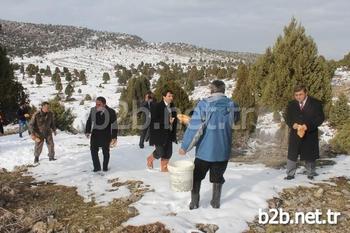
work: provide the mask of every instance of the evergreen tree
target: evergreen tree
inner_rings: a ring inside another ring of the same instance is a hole
[[[40,73],[38,73],[37,72],[36,77],[35,81],[36,79],[36,84],[40,86],[42,83],[42,77]]]
[[[74,91],[74,88],[69,82],[65,89],[65,94],[68,96],[66,97],[71,97]]]
[[[252,83],[247,65],[243,64],[238,65],[237,74],[237,83],[232,96],[233,100],[237,103],[241,110],[241,130],[247,130],[251,133],[255,128],[255,124],[257,119],[257,115],[255,109],[255,102],[254,87]]]
[[[349,99],[347,97],[344,93],[341,93],[339,96],[337,101],[332,105],[331,110],[329,116],[329,120],[332,126],[337,128],[341,128],[347,121],[350,117],[350,108],[348,104],[349,103]]]
[[[59,101],[55,99],[49,101],[50,106],[50,110],[53,112],[55,119],[55,123],[57,128],[63,131],[72,131],[73,129],[72,125],[74,121],[75,117],[73,114],[71,109],[65,109],[64,105],[59,102]]]
[[[174,94],[174,103],[177,108],[181,110],[180,111],[184,113],[188,113],[192,108],[192,104],[189,99],[189,97],[183,88],[176,82],[170,78],[165,76],[161,76],[158,81],[156,85],[155,91],[154,93],[157,100],[161,100],[163,99],[162,94],[163,91],[167,90],[171,90]]]
[[[337,132],[335,136],[331,141],[331,145],[334,152],[341,154],[350,154],[350,139],[349,135],[350,129],[350,120],[347,120]]]
[[[55,86],[55,88],[60,94],[62,92],[63,88],[63,87],[61,82],[57,82]]]
[[[142,77],[135,77],[130,79],[128,83],[127,88],[123,90],[122,94],[120,99],[128,104],[129,108],[127,110],[129,113],[132,109],[133,102],[136,102],[136,104],[140,104],[144,99],[144,95],[150,90],[150,83],[148,79],[144,76],[140,76]]]
[[[65,73],[65,80],[68,82],[72,81],[72,76],[70,72],[69,71]]]
[[[15,80],[13,69],[7,56],[6,49],[0,46],[0,102],[0,108],[2,112],[7,114],[6,118],[11,121],[14,119],[16,112],[18,108],[18,103],[22,102],[26,102],[28,97],[25,93],[23,86]]]
[[[79,74],[79,81],[83,82],[82,83],[82,85],[87,85],[87,80],[85,72],[85,70],[81,70]]]
[[[108,72],[104,72],[103,75],[103,79],[105,85],[110,79],[110,76]]]
[[[144,76],[139,77],[135,77],[130,79],[126,88],[122,91],[120,99],[119,113],[120,117],[120,125],[130,125],[132,122],[137,123],[140,119],[134,118],[136,117],[133,113],[133,108],[138,107],[144,99],[144,95],[150,90],[150,81]],[[121,132],[122,134],[131,133],[137,133],[137,129],[134,124],[132,127],[126,129]]]
[[[54,73],[53,75],[52,73],[51,80],[52,82],[56,83],[61,81],[60,76],[60,74],[58,73]]]
[[[51,76],[52,74],[50,67],[50,66],[47,65],[45,73],[45,76]]]
[[[61,72],[59,68],[60,67],[56,67],[55,69],[55,73],[56,73],[60,74]]]
[[[24,65],[22,64],[21,63],[20,69],[20,73],[23,74],[25,73]]]
[[[296,84],[301,83],[306,85],[311,95],[321,100],[324,104],[328,104],[331,99],[331,79],[329,70],[323,57],[318,55],[317,47],[313,39],[305,34],[305,29],[293,18],[288,26],[285,27],[283,36],[279,36],[275,44],[272,49],[267,49],[266,52],[254,65],[252,75],[255,80],[256,94],[261,95],[260,101],[263,105],[270,106],[272,110],[279,111],[285,108],[288,102],[293,97],[293,89]]]
[[[338,62],[340,66],[344,66],[348,68],[349,70],[350,68],[350,52],[344,56],[343,59],[342,59]]]
[[[29,64],[26,69],[26,71],[29,77],[33,77],[33,75],[34,75],[38,72],[35,65],[33,64]]]

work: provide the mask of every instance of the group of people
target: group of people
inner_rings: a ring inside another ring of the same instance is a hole
[[[211,95],[198,102],[189,121],[178,153],[183,156],[195,146],[195,154],[193,178],[193,187],[191,193],[190,209],[199,208],[201,183],[209,171],[209,180],[213,184],[211,206],[215,208],[220,208],[221,191],[225,182],[224,175],[231,155],[232,135],[233,126],[240,120],[240,111],[237,104],[225,95],[225,83],[219,80],[214,80],[209,86]],[[317,174],[315,170],[315,162],[319,157],[318,128],[324,120],[324,115],[321,102],[313,97],[308,96],[306,87],[302,85],[297,85],[294,91],[294,99],[288,104],[286,114],[286,122],[290,129],[287,166],[287,175],[285,179],[289,180],[294,179],[297,166],[297,162],[299,155],[301,160],[305,160],[308,178],[313,179]],[[154,146],[154,151],[147,157],[146,164],[149,169],[153,169],[155,159],[160,161],[160,169],[163,173],[168,171],[168,165],[173,153],[173,142],[177,143],[177,122],[184,123],[180,119],[174,104],[174,95],[172,90],[165,90],[162,94],[162,99],[158,102],[154,101],[153,94],[149,91],[145,96],[145,100],[142,106],[146,123],[141,131],[139,147],[144,149],[144,141],[149,141],[150,146]],[[96,106],[91,109],[86,123],[85,134],[90,140],[90,148],[94,172],[107,171],[110,157],[110,147],[116,145],[118,132],[116,111],[107,106],[105,97],[97,97]],[[56,130],[53,113],[49,110],[49,103],[44,102],[40,110],[34,114],[29,124],[30,133],[37,139],[35,143],[34,162],[37,163],[45,140],[48,146],[50,161],[55,160],[54,144],[52,134],[56,134]],[[98,157],[99,148],[102,148],[103,156],[102,168]],[[25,125],[25,122],[19,124]]]

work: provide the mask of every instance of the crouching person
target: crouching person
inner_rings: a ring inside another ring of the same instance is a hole
[[[194,163],[195,165],[193,177],[193,188],[191,194],[191,201],[189,207],[191,209],[195,209],[199,207],[201,181],[204,179],[208,171],[210,171],[210,182],[213,183],[213,192],[212,199],[210,203],[213,208],[220,208],[220,202],[222,186],[225,181],[223,176],[226,169],[231,152],[232,134],[233,124],[238,121],[239,117],[238,107],[231,99],[224,95],[225,91],[225,85],[222,81],[216,80],[210,84],[211,95],[207,98],[200,101],[197,105],[187,128],[185,132],[183,141],[178,154],[183,155],[187,152],[194,146],[196,146],[195,159]]]

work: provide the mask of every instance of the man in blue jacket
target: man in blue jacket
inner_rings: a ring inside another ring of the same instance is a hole
[[[189,206],[190,209],[195,209],[199,207],[200,191],[201,182],[205,177],[209,169],[210,171],[210,182],[213,183],[213,195],[210,203],[213,208],[220,208],[220,201],[222,185],[225,181],[223,176],[225,171],[231,154],[232,134],[233,125],[239,120],[239,110],[237,105],[229,98],[225,94],[225,83],[219,80],[215,80],[210,84],[211,96],[200,101],[197,105],[184,135],[184,138],[178,154],[183,155],[190,150],[194,146],[196,146],[195,159],[194,164],[195,164],[193,180],[193,188],[191,194],[191,202]]]

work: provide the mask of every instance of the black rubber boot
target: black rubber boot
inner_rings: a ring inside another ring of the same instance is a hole
[[[220,208],[220,200],[221,196],[222,184],[220,183],[213,183],[213,194],[212,199],[210,203],[213,208]]]
[[[39,163],[39,157],[35,156],[34,159],[34,163]]]
[[[193,188],[191,192],[191,201],[189,207],[190,210],[199,208],[200,191],[201,182],[194,182],[193,184]]]

